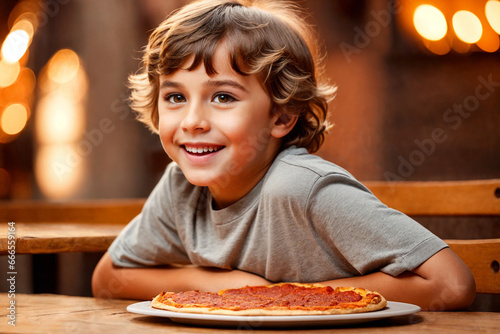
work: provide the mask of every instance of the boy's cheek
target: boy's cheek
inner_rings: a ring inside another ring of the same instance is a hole
[[[172,122],[169,122],[165,119],[160,117],[159,123],[158,126],[158,131],[160,138],[163,141],[168,139],[166,138],[170,138],[172,137],[172,133],[174,130],[172,126]]]
[[[160,126],[159,129],[159,138],[163,148],[166,153],[168,154],[169,152],[168,153],[169,148],[173,145],[171,139],[170,141],[170,136],[168,136],[168,134],[165,130],[165,129]]]

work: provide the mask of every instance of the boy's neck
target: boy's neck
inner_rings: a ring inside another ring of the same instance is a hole
[[[216,185],[208,187],[213,199],[212,205],[213,209],[218,210],[223,209],[235,203],[247,195],[263,178],[273,163],[280,150],[276,149],[266,164],[259,169],[252,175],[247,175],[243,177],[241,175],[229,176],[226,182],[222,185]]]

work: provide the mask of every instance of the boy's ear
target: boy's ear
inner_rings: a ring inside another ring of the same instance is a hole
[[[298,117],[297,115],[291,115],[283,113],[280,109],[276,115],[277,117],[271,131],[271,135],[276,138],[281,138],[285,136],[292,130],[295,125],[297,121]]]

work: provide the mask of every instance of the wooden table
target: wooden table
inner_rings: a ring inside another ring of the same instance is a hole
[[[420,312],[413,315],[386,319],[359,325],[335,327],[299,329],[259,329],[244,331],[240,328],[210,328],[189,326],[175,323],[166,318],[153,317],[130,313],[126,311],[126,307],[136,301],[118,300],[104,300],[85,297],[75,297],[59,295],[39,295],[15,294],[16,316],[15,327],[8,324],[9,306],[10,299],[6,293],[2,293],[0,299],[0,333],[149,333],[239,333],[250,332],[266,334],[271,333],[371,333],[500,333],[500,313],[472,312]]]
[[[141,211],[145,199],[138,199],[104,200],[79,200],[63,202],[31,201],[0,201],[0,254],[8,254],[9,228],[14,227],[14,232],[11,237],[16,237],[16,254],[29,254],[75,252],[104,252],[127,223]]]
[[[101,252],[105,251],[123,228],[126,224],[112,223],[91,223],[71,222],[67,223],[57,222],[15,222],[16,254],[34,254],[51,253],[74,252]],[[8,254],[8,245],[7,222],[3,222],[0,227],[5,232],[0,234],[0,254]]]

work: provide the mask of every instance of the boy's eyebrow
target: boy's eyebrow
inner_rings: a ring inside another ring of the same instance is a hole
[[[164,80],[160,85],[160,89],[165,88],[171,87],[174,88],[178,88],[183,86],[182,84],[175,82],[167,80]]]
[[[227,86],[231,86],[244,91],[247,92],[247,90],[244,86],[233,80],[210,80],[205,83],[204,82],[204,86],[211,87]]]
[[[203,86],[210,87],[231,86],[241,90],[247,92],[247,90],[244,86],[233,80],[209,80],[203,84],[205,85]],[[185,86],[181,83],[177,82],[168,80],[163,80],[160,85],[160,89],[167,88],[179,88]]]

